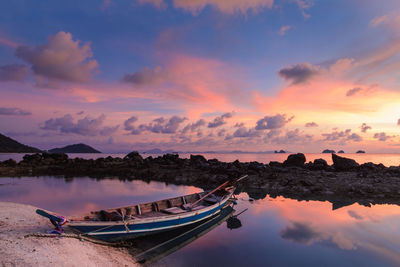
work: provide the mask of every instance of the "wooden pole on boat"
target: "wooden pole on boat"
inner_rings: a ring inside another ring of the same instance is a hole
[[[208,193],[204,196],[199,199],[190,205],[191,208],[198,204],[201,201],[213,193],[222,188],[226,186],[230,183],[230,181],[226,181],[226,182],[222,184],[213,190]],[[245,175],[241,177],[235,181],[233,182],[236,183],[243,179],[247,177],[249,175]]]

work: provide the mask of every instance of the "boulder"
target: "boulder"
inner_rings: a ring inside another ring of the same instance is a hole
[[[323,159],[319,158],[321,159],[315,159],[314,162],[309,164],[308,168],[311,170],[325,170],[328,166],[327,162]]]
[[[205,156],[199,155],[192,155],[191,153],[190,157],[190,161],[197,162],[204,162],[204,163],[208,161],[203,157]]]
[[[332,154],[333,165],[335,169],[335,170],[344,171],[350,171],[358,168],[359,166],[359,165],[355,160],[343,157],[341,157],[335,154]]]
[[[302,153],[298,153],[296,154],[292,154],[288,156],[287,161],[286,159],[283,163],[284,166],[294,166],[303,167],[306,160],[305,155]]]
[[[9,158],[11,159],[6,160],[2,162],[3,165],[9,167],[14,167],[18,164],[17,163],[14,159]]]
[[[131,152],[124,157],[124,160],[134,161],[136,162],[143,163],[143,159],[141,155],[136,151],[133,151]]]

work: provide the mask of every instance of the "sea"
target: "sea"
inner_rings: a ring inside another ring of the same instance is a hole
[[[400,266],[400,206],[390,204],[365,206],[355,203],[335,210],[329,201],[301,201],[280,196],[276,197],[267,196],[262,199],[252,199],[245,192],[236,196],[237,200],[232,214],[211,225],[207,224],[178,233],[171,233],[167,240],[163,239],[163,247],[156,242],[150,246],[151,253],[144,263],[150,266]],[[65,177],[44,176],[40,177],[0,177],[0,201],[6,201],[32,205],[67,216],[86,213],[93,210],[123,206],[202,191],[197,187],[168,184],[160,182],[129,181],[111,177],[107,179],[98,179],[86,177]],[[207,159],[216,158],[222,161],[233,161],[237,159],[243,162],[254,161],[267,163],[271,161],[283,161],[289,154],[203,154]],[[360,163],[368,162],[381,163],[387,166],[398,166],[400,162],[400,154],[364,154],[340,154],[353,159]],[[317,158],[323,158],[331,163],[330,154],[306,154],[307,161],[312,161]],[[123,154],[78,154],[83,158],[91,158],[113,156],[123,157]],[[0,161],[11,157],[19,161],[23,155],[17,154],[0,154]],[[137,255],[133,251],[131,255],[134,259]],[[191,155],[182,154],[181,157],[188,157]]]

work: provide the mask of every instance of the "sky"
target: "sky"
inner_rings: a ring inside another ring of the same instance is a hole
[[[371,153],[400,153],[400,0],[247,0],[152,0],[30,1],[0,1],[0,132],[23,143],[43,149],[49,149],[75,143],[86,143],[104,152],[124,152],[157,148],[179,151],[267,151],[284,149],[292,152],[319,153],[324,149],[343,150],[349,154],[361,149]]]

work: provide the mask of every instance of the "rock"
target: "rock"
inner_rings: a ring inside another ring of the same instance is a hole
[[[332,154],[333,165],[335,169],[335,170],[344,171],[350,171],[355,169],[359,167],[359,165],[355,160],[343,157],[337,156],[336,154]]]
[[[205,156],[199,155],[192,155],[191,153],[190,157],[190,161],[197,162],[204,162],[204,163],[208,161],[203,157]]]
[[[308,168],[311,170],[326,170],[328,166],[327,162],[323,159],[315,159],[313,163],[309,164]]]
[[[338,153],[342,153],[341,154],[346,152],[342,151],[344,150],[339,150]]]
[[[4,161],[1,163],[5,166],[10,167],[15,167],[17,165],[16,161],[12,159],[9,159]]]
[[[362,150],[359,150],[355,153],[366,153],[366,152]]]
[[[335,150],[332,150],[326,149],[321,152],[323,153],[336,153]]]
[[[306,160],[305,155],[302,153],[298,153],[296,154],[292,154],[288,156],[287,161],[286,159],[283,163],[284,166],[294,166],[303,167]]]
[[[143,163],[143,159],[141,155],[136,151],[133,151],[131,152],[127,155],[124,157],[124,160],[134,161],[136,162]]]
[[[283,165],[281,162],[274,161],[271,161],[269,164],[270,167],[276,167],[280,168],[284,166]]]
[[[275,150],[274,153],[286,153],[286,151],[282,150],[277,151],[279,150]]]

